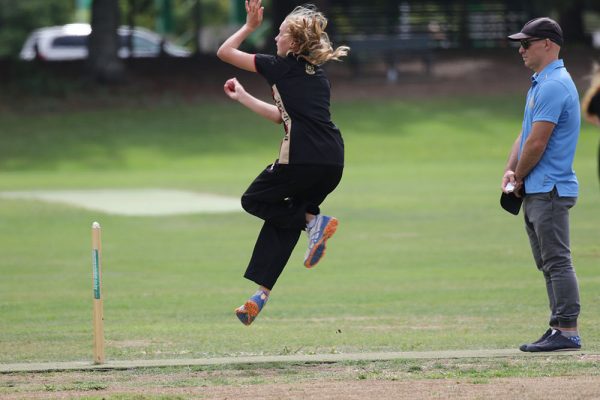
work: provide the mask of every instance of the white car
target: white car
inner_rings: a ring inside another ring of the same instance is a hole
[[[24,44],[20,54],[21,60],[32,60],[36,58],[36,46],[40,59],[51,61],[75,60],[86,59],[88,55],[87,43],[91,30],[90,24],[77,24],[69,24],[62,26],[46,27],[38,29],[31,33]],[[159,57],[163,40],[161,36],[147,29],[135,27],[132,32],[133,57]],[[131,30],[125,26],[118,28],[120,47],[118,53],[119,57],[124,58],[131,57],[127,44]],[[176,57],[187,57],[191,55],[189,50],[164,40],[164,53],[169,56]]]

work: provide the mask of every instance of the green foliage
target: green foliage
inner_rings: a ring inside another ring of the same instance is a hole
[[[61,25],[72,21],[74,10],[74,2],[62,0],[21,0],[17,1],[9,0],[0,0],[0,58],[5,57],[16,58],[24,42],[29,34],[35,29],[46,26]]]
[[[165,34],[168,38],[181,45],[185,45],[193,49],[196,47],[193,42],[196,37],[195,29],[198,25],[199,27],[228,25],[229,20],[229,14],[230,0],[199,0],[200,10],[198,14],[196,8],[197,2],[194,0],[170,0],[171,10],[171,18],[172,31]],[[130,0],[120,0],[121,14],[123,24],[128,24],[127,17],[129,12],[134,11],[135,15],[135,24],[156,31],[161,31],[158,28],[158,21],[160,17],[160,11],[157,6],[157,2],[153,0],[137,1],[133,2]],[[136,9],[131,8],[135,3]],[[195,21],[198,16],[200,21]]]
[[[75,0],[0,0],[0,57],[17,58],[19,52],[28,35],[35,29],[48,26],[61,25],[74,22],[75,14]],[[180,44],[192,47],[195,36],[195,0],[172,0],[173,22],[173,32],[168,35],[173,40]],[[136,4],[135,24],[156,31],[157,25],[158,11],[155,0],[138,0],[134,2],[127,0],[120,0],[121,21],[123,25],[127,24],[127,14],[131,11],[132,4]],[[225,25],[229,22],[229,0],[200,0],[201,14],[200,26]],[[80,15],[84,20],[89,18],[89,13]]]

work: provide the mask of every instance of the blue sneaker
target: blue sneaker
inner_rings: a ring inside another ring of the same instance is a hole
[[[268,294],[262,290],[258,290],[255,294],[242,305],[235,310],[236,315],[241,322],[245,325],[249,326],[254,320],[266,303],[268,299]]]
[[[554,330],[550,336],[545,340],[536,344],[527,345],[524,351],[529,352],[541,352],[564,351],[576,351],[581,349],[581,340],[579,336],[568,338],[562,335],[560,330]]]
[[[335,217],[325,216],[320,214],[316,216],[316,220],[312,228],[306,230],[309,237],[309,242],[307,251],[304,260],[304,264],[306,268],[312,268],[319,262],[324,255],[326,247],[326,241],[333,236],[337,229],[338,221]]]

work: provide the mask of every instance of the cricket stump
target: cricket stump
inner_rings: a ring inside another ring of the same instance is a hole
[[[93,278],[93,356],[94,364],[101,364],[105,363],[104,344],[103,313],[103,302],[101,294],[101,284],[102,280],[101,263],[101,228],[99,222],[93,222],[92,227],[92,256]]]

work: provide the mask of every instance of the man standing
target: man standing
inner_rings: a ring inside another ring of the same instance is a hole
[[[522,197],[526,229],[535,261],[545,280],[551,313],[549,323],[550,327],[536,342],[521,345],[520,350],[528,352],[540,352],[562,350],[577,350],[582,347],[577,328],[580,305],[577,279],[572,263],[569,240],[569,209],[575,205],[578,194],[578,182],[572,166],[580,129],[580,114],[579,97],[573,81],[559,56],[563,41],[562,30],[556,22],[549,18],[536,18],[525,24],[520,32],[507,37],[513,41],[520,41],[519,52],[526,66],[535,72],[531,79],[532,85],[527,94],[522,130],[512,147],[502,181],[502,190],[506,193],[514,191],[517,196]]]

